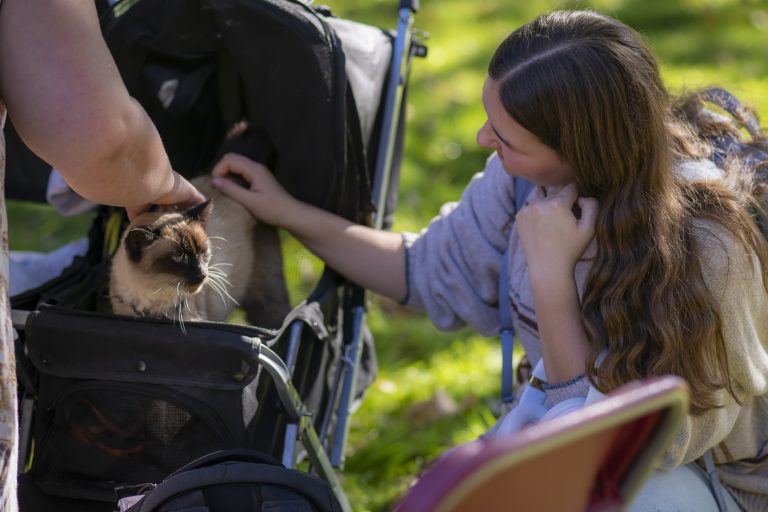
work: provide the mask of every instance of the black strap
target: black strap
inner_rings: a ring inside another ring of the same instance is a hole
[[[229,449],[214,452],[198,458],[188,463],[172,473],[164,480],[166,480],[180,474],[191,470],[214,465],[224,462],[240,462],[264,464],[283,467],[281,462],[269,455],[255,450],[241,449]]]
[[[274,485],[295,490],[322,510],[342,511],[340,506],[327,484],[318,478],[303,472],[269,464],[258,464],[234,461],[198,468],[170,477],[130,508],[126,512],[147,512],[154,511],[166,501],[174,496],[211,486],[223,484],[253,483],[263,485]]]

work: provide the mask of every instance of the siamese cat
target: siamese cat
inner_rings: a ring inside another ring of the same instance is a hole
[[[261,327],[278,328],[291,308],[284,277],[281,250],[277,230],[255,220],[243,206],[213,189],[209,176],[201,176],[191,181],[210,200],[185,211],[157,211],[144,213],[132,221],[126,229],[113,259],[110,274],[110,299],[114,313],[123,315],[173,319],[182,325],[189,320],[225,321],[237,306],[245,311],[248,322]]]

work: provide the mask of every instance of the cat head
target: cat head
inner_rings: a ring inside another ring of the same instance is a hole
[[[178,291],[193,294],[201,290],[208,275],[208,265],[211,253],[206,227],[213,205],[209,200],[194,207],[181,211],[160,211],[144,213],[135,219],[128,227],[123,239],[122,248],[126,253],[128,261],[140,269],[144,275],[156,277],[158,284],[173,283],[178,287]]]

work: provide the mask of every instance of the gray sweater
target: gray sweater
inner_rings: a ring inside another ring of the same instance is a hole
[[[514,223],[515,209],[513,183],[494,154],[482,172],[473,177],[458,203],[447,204],[420,235],[403,233],[407,254],[408,305],[425,311],[438,328],[448,330],[468,325],[487,337],[497,335],[499,328],[498,297],[499,264],[504,251],[509,248],[510,298],[515,329],[529,359],[534,366],[540,357],[537,321],[525,257]],[[768,318],[768,299],[755,254],[745,254],[726,230],[710,222],[700,221],[697,227],[697,239],[702,248],[702,267],[707,285],[719,299],[731,374],[747,401],[739,406],[724,389],[720,393],[721,408],[712,410],[700,416],[687,418],[662,462],[662,468],[669,468],[697,460],[711,447],[721,477],[747,510],[755,510],[759,502],[768,505]],[[677,173],[689,179],[719,179],[721,172],[709,160],[682,164]],[[550,390],[552,402],[584,394],[586,386],[583,380]],[[576,266],[575,279],[581,296],[595,247],[592,243]],[[545,194],[540,188],[533,188],[530,198]]]

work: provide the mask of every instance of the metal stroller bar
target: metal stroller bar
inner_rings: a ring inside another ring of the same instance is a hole
[[[295,467],[297,457],[296,452],[296,446],[299,434],[298,422],[288,422],[285,428],[282,462],[284,466],[291,468]],[[304,322],[297,320],[291,324],[285,365],[288,370],[289,374],[293,374],[298,354]]]
[[[343,466],[344,454],[344,448],[349,429],[349,419],[354,398],[354,389],[357,378],[357,371],[360,359],[363,327],[365,316],[365,309],[362,304],[353,308],[353,332],[351,343],[345,348],[345,352],[340,363],[344,372],[344,378],[339,405],[339,411],[336,426],[334,432],[334,440],[331,455],[331,464],[338,469]]]
[[[327,481],[344,511],[353,511],[313,426],[311,414],[307,410],[291,381],[291,375],[286,365],[280,357],[258,340],[254,339],[253,344],[254,350],[258,352],[258,361],[271,376],[279,397],[289,416],[296,421],[294,429],[288,428],[287,432],[293,430],[297,437],[301,437],[306,450],[314,467],[318,468],[321,477]]]
[[[413,43],[413,18],[419,7],[419,0],[401,0],[399,8],[397,31],[393,46],[393,53],[389,72],[388,85],[384,98],[385,103],[379,147],[385,149],[378,152],[374,175],[373,196],[377,209],[373,224],[374,229],[383,229],[386,212],[386,201],[391,186],[392,162],[398,123],[398,115],[401,109],[404,89],[410,70],[411,58],[417,48]],[[353,319],[352,334],[350,339],[344,342],[344,354],[339,364],[333,386],[330,404],[334,404],[338,396],[338,410],[331,449],[331,464],[336,468],[343,467],[344,449],[349,429],[349,419],[354,401],[358,367],[362,350],[363,328],[365,320],[365,289],[355,289],[352,293],[355,297],[351,308]],[[331,415],[330,407],[324,416],[320,431],[320,438],[325,440]]]
[[[401,0],[398,17],[397,33],[394,43],[393,52],[388,81],[388,86],[385,95],[385,107],[379,144],[379,148],[386,148],[378,153],[375,169],[373,189],[373,198],[377,207],[373,227],[380,230],[383,226],[386,212],[386,201],[390,186],[394,145],[390,142],[394,140],[397,127],[397,115],[400,110],[405,86],[410,70],[412,46],[412,29],[414,14],[418,9],[418,0]]]
[[[300,342],[304,324],[303,322],[297,320],[292,323],[290,330],[286,361],[286,365],[290,373],[293,373],[296,362]]]

